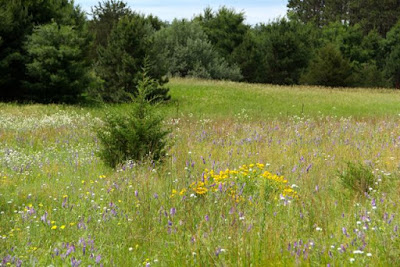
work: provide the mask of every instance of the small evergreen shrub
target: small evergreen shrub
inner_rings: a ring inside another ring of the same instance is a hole
[[[163,117],[156,111],[156,107],[150,104],[150,100],[147,99],[148,91],[153,89],[154,79],[149,78],[146,71],[144,69],[142,81],[140,80],[137,88],[138,92],[136,96],[135,101],[132,105],[131,111],[126,114],[112,114],[108,115],[102,128],[98,130],[97,135],[101,143],[101,147],[99,155],[104,162],[111,167],[115,167],[127,160],[141,161],[146,159],[155,160],[161,160],[165,153],[167,143],[166,138],[169,132],[162,127]]]
[[[355,191],[359,193],[363,193],[368,192],[370,188],[374,185],[375,181],[375,177],[370,167],[365,166],[360,163],[355,163],[347,162],[347,168],[341,172],[339,172],[339,177],[341,181],[344,186]]]
[[[353,71],[349,60],[343,57],[339,49],[338,49],[332,44],[327,44],[326,46],[321,48],[318,52],[315,58],[311,62],[306,73],[303,74],[300,80],[301,84],[317,85],[335,87],[341,87],[352,86],[354,77],[353,76]]]

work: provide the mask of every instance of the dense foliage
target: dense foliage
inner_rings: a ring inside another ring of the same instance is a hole
[[[241,80],[240,69],[236,66],[230,66],[226,61],[217,51],[207,37],[199,23],[195,21],[191,22],[184,20],[174,20],[170,26],[159,31],[154,36],[152,56],[159,70],[164,73],[166,72],[174,76],[186,77],[187,76],[202,78]]]
[[[72,103],[79,99],[79,97],[89,85],[90,79],[88,64],[82,59],[88,46],[87,40],[82,36],[84,31],[77,31],[72,26],[60,25],[54,22],[51,24],[46,24],[37,27],[26,43],[26,52],[28,53],[29,61],[26,65],[27,77],[25,84],[27,91],[24,95],[28,98],[38,102],[59,102]]]
[[[154,79],[149,78],[145,68],[141,74],[141,78],[138,82],[136,102],[131,106],[131,110],[125,114],[109,114],[105,121],[105,125],[97,130],[97,135],[101,143],[101,148],[99,154],[106,164],[111,167],[115,167],[129,160],[136,161],[141,161],[146,159],[155,160],[161,160],[165,153],[166,145],[166,138],[169,132],[163,128],[163,117],[158,114],[154,107],[146,97],[149,94],[148,91],[153,89]]]
[[[394,0],[381,1],[373,0],[364,1],[354,0],[339,1],[335,0],[324,1],[318,0],[288,0],[288,18],[276,19],[265,24],[249,25],[245,24],[245,14],[224,6],[216,10],[207,8],[191,20],[174,20],[169,24],[152,15],[146,16],[128,6],[125,2],[118,0],[103,0],[93,7],[89,19],[72,0],[22,0],[12,1],[0,0],[0,101],[10,101],[61,102],[66,103],[76,102],[86,98],[107,102],[120,102],[131,101],[130,94],[135,95],[141,68],[144,64],[144,59],[148,56],[150,64],[149,75],[159,83],[147,99],[169,100],[168,89],[161,89],[171,76],[192,77],[278,84],[308,84],[334,86],[381,87],[400,87],[400,64],[399,27],[400,3]]]

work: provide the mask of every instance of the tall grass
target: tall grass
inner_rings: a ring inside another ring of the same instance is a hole
[[[163,108],[169,118],[164,122],[174,129],[169,138],[172,146],[163,165],[129,163],[115,170],[106,167],[96,156],[99,146],[95,131],[101,124],[103,109],[73,107],[30,105],[24,106],[1,104],[0,111],[0,264],[47,266],[51,265],[94,266],[166,266],[251,265],[255,266],[318,265],[397,265],[399,251],[399,192],[398,171],[400,155],[400,127],[395,102],[399,97],[396,91],[361,91],[297,87],[275,87],[230,83],[175,79],[171,83],[172,98],[180,105],[172,103]],[[263,163],[269,172],[283,176],[297,193],[297,197],[292,199],[281,195],[264,200],[254,193],[245,195],[244,201],[237,201],[224,189],[214,193],[198,194],[189,185],[204,178],[205,169],[218,171],[233,170],[254,163]],[[367,192],[360,194],[346,188],[337,173],[347,167],[346,162],[360,162],[373,170],[374,184]],[[125,105],[111,107],[124,112]]]

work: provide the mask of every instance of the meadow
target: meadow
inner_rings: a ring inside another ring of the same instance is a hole
[[[289,87],[173,78],[170,82],[172,101],[159,107],[166,117],[165,124],[170,130],[168,155],[163,162],[128,162],[116,170],[106,167],[97,155],[99,144],[96,134],[107,111],[126,112],[130,104],[91,107],[77,106],[0,104],[0,266],[267,266],[388,266],[397,265],[400,252],[399,226],[400,198],[400,93],[395,90],[371,89],[348,89],[313,87]],[[373,177],[365,184],[351,183],[351,178],[360,179],[369,174]],[[355,166],[361,166],[358,173],[352,175]]]

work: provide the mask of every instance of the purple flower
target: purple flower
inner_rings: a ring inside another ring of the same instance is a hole
[[[158,199],[158,194],[156,193],[154,193],[154,198],[157,199]]]
[[[45,223],[47,223],[47,214],[48,216],[47,210],[44,214],[44,215],[41,216],[41,221]]]
[[[101,255],[100,254],[96,256],[95,262],[98,264],[101,260]]]
[[[76,260],[73,256],[71,259],[71,265],[72,267],[76,267],[80,265],[81,261],[82,260]]]
[[[67,201],[67,197],[65,197],[62,203],[62,207],[65,208],[66,206]]]
[[[312,164],[309,164],[306,170],[307,174],[308,173],[312,166]]]
[[[176,207],[175,209],[174,207],[170,209],[170,213],[172,217],[173,216],[176,214]]]
[[[292,170],[293,174],[297,169],[297,165],[295,165]]]
[[[72,243],[68,248],[65,256],[69,256],[72,252],[75,252],[75,247]]]
[[[342,229],[342,233],[347,237],[349,236],[347,232],[347,230],[344,226]]]
[[[234,208],[232,207],[229,212],[230,215],[234,213]]]
[[[209,221],[209,216],[207,215],[205,215],[205,220],[208,221]]]
[[[220,249],[222,248],[218,248],[215,253],[216,256],[218,257],[222,250]]]

